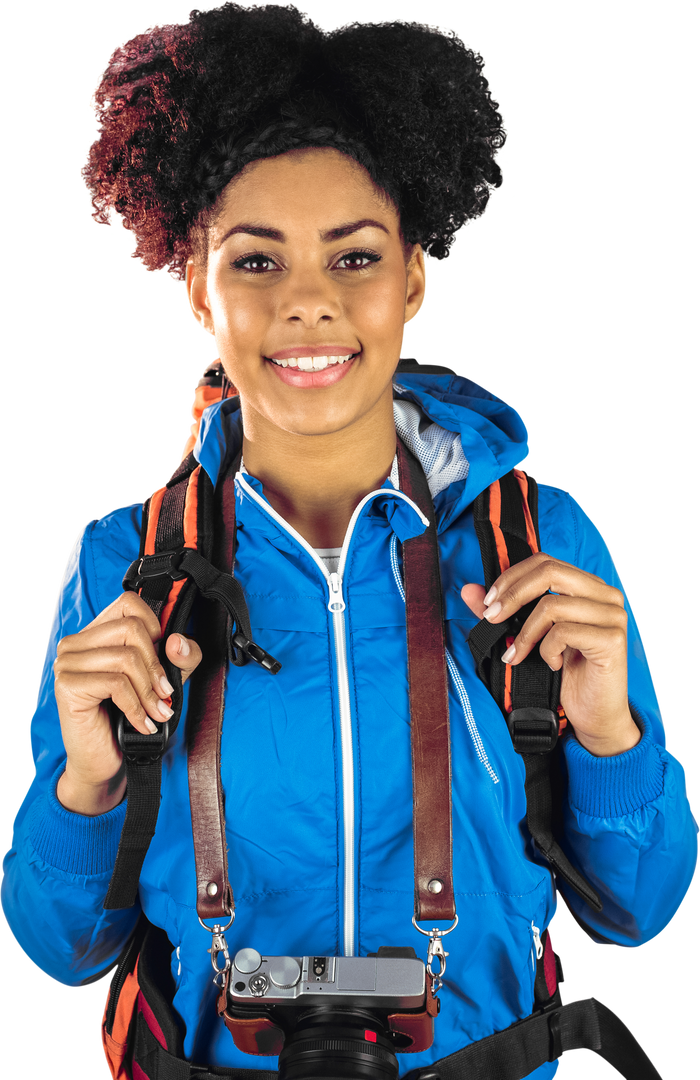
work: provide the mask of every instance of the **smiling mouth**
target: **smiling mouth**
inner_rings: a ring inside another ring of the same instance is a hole
[[[288,367],[297,369],[300,371],[321,371],[332,365],[341,365],[355,358],[360,353],[331,356],[307,356],[291,357],[287,359],[283,359],[265,358],[278,366],[284,368]]]

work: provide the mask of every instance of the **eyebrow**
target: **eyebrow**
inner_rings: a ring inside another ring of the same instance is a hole
[[[221,247],[228,238],[237,234],[244,234],[281,243],[285,242],[285,234],[281,231],[271,227],[249,223],[241,223],[228,230],[218,243],[217,247]],[[380,221],[366,218],[343,224],[320,234],[321,240],[325,243],[333,242],[344,238],[364,228],[370,227],[377,228],[389,234],[389,230]]]

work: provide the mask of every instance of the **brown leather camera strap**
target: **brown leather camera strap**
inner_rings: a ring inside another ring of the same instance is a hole
[[[401,489],[420,509],[430,524],[424,533],[403,543],[413,782],[415,916],[417,920],[454,920],[455,910],[452,874],[452,836],[450,738],[445,639],[436,524],[432,499],[422,466],[400,440],[397,448]],[[223,799],[220,775],[220,747],[226,677],[229,662],[227,642],[231,634],[230,620],[220,604],[209,603],[204,620],[200,619],[203,659],[191,678],[188,718],[188,772],[197,879],[197,910],[200,918],[221,919],[233,912],[233,899],[228,879]],[[235,540],[234,467],[218,487],[213,558],[214,565],[223,570],[233,568]]]
[[[197,881],[197,911],[200,918],[223,919],[233,911],[233,898],[228,878],[224,807],[220,768],[220,750],[226,680],[229,663],[228,643],[232,633],[231,618],[221,603],[202,601],[205,616],[198,620],[198,632],[203,658],[191,678],[188,718],[188,774]],[[227,471],[221,484],[217,487],[214,520],[208,526],[214,529],[212,562],[218,569],[232,573],[235,549],[235,479],[237,463]]]
[[[406,614],[413,785],[413,804],[415,915],[417,921],[455,919],[455,908],[452,873],[451,760],[448,691],[444,622],[436,522],[432,499],[422,465],[399,439],[397,449],[400,488],[419,508],[429,522],[426,531],[402,544]]]

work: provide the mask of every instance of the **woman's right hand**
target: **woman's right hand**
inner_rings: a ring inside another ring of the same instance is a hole
[[[65,771],[58,782],[57,793],[60,802],[68,810],[90,816],[107,812],[122,800],[126,788],[125,769],[105,702],[111,699],[138,731],[147,734],[156,731],[154,719],[162,723],[173,714],[167,701],[172,691],[155,648],[161,636],[160,621],[137,594],[129,592],[122,595],[79,633],[65,637],[59,643],[54,667],[56,699],[67,758]],[[183,684],[201,661],[201,651],[195,641],[174,633],[168,638],[165,649],[169,660],[182,670]]]

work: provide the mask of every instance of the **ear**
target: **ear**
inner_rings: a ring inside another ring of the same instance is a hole
[[[186,284],[189,302],[194,315],[201,326],[211,334],[215,333],[213,318],[208,299],[206,275],[195,259],[191,256],[186,263]]]
[[[416,244],[413,254],[408,265],[406,280],[406,313],[405,324],[413,323],[425,306],[428,295],[428,261],[420,244]]]

